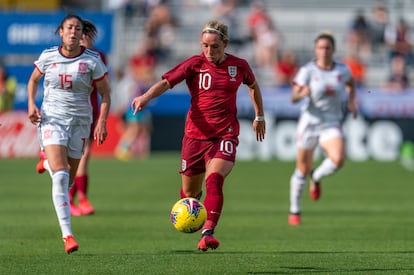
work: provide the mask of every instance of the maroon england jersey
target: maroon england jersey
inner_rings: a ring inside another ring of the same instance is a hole
[[[255,83],[255,77],[251,69],[246,60],[227,54],[225,61],[218,65],[208,61],[202,53],[201,55],[193,56],[182,62],[166,73],[162,77],[170,83],[171,88],[185,79],[191,96],[191,104],[187,116],[185,128],[185,135],[191,138],[203,140],[213,138],[232,138],[237,140],[239,133],[239,123],[237,118],[236,97],[239,86],[243,83],[249,86]]]

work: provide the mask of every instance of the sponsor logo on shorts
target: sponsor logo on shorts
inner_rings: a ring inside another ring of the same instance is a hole
[[[50,139],[52,135],[52,133],[51,129],[46,129],[43,134],[43,139]]]
[[[187,166],[186,160],[182,159],[181,164],[181,170],[184,171],[186,170]]]

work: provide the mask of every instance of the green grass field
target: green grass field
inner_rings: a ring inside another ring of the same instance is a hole
[[[414,191],[413,172],[405,170],[397,163],[366,162],[362,163],[348,163],[338,174],[324,181],[322,200],[313,203],[306,193],[303,199],[302,226],[292,227],[287,224],[289,180],[294,164],[276,161],[264,162],[238,162],[224,186],[225,201],[224,210],[215,235],[222,243],[216,251],[201,252],[196,249],[200,233],[188,234],[176,232],[169,220],[169,211],[179,196],[180,177],[177,171],[180,163],[178,154],[156,154],[146,161],[121,162],[107,159],[93,159],[90,167],[91,173],[90,198],[97,211],[93,216],[72,218],[73,229],[81,249],[69,256],[65,253],[51,199],[51,180],[47,174],[37,175],[34,170],[36,160],[0,160],[0,274],[414,274],[414,230],[413,199]]]

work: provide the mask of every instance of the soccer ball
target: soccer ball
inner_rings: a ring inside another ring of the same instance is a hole
[[[170,219],[172,223],[176,230],[180,232],[187,233],[194,233],[202,228],[207,218],[207,213],[206,209],[202,203],[198,200],[194,198],[185,198],[181,199],[174,204],[170,213]]]

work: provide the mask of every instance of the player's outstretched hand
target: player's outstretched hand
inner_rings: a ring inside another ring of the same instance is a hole
[[[131,106],[134,115],[138,112],[142,110],[146,106],[147,102],[146,97],[141,95],[142,96],[135,97],[132,101]]]
[[[253,123],[253,128],[256,134],[256,140],[262,142],[264,139],[265,134],[266,130],[265,120],[261,121],[254,120]]]

